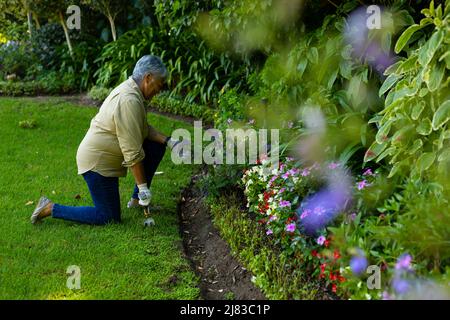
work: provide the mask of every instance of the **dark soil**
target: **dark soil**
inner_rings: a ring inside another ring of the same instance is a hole
[[[221,237],[219,232],[213,225],[208,207],[204,202],[205,196],[199,189],[195,187],[195,183],[200,176],[200,174],[193,177],[192,181],[189,187],[184,190],[179,207],[179,216],[181,224],[180,230],[182,234],[185,253],[196,273],[201,278],[200,285],[201,295],[203,299],[212,300],[223,300],[227,299],[246,300],[264,300],[266,299],[260,290],[251,282],[252,274],[243,267],[242,264],[231,255],[229,246]]]

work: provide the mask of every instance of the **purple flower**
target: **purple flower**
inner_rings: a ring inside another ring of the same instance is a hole
[[[323,245],[325,243],[326,239],[323,235],[321,236],[319,236],[316,241],[318,243],[316,244]]]
[[[392,284],[395,291],[399,294],[404,294],[408,292],[410,288],[410,285],[408,281],[397,277],[394,279]]]
[[[303,169],[301,175],[305,177],[309,175],[310,175],[310,170],[308,169]]]
[[[283,200],[281,202],[280,200],[279,206],[282,207],[290,207],[291,205],[291,203],[289,201]]]
[[[368,264],[367,260],[363,255],[359,255],[351,258],[350,263],[350,267],[354,275],[361,275],[366,269]]]
[[[373,173],[371,169],[370,168],[368,169],[365,171],[364,170],[363,176],[369,176],[367,175],[372,176],[373,174]]]
[[[319,206],[315,208],[314,209],[314,214],[319,215],[319,216],[325,213],[326,211],[323,207]]]
[[[304,219],[312,212],[308,209],[307,209],[303,211],[300,217],[302,219]]]
[[[284,187],[280,189],[279,192],[280,193],[282,193],[287,189]]]
[[[299,173],[299,169],[295,168],[292,169],[288,171],[292,176],[293,174],[293,176]]]
[[[351,215],[350,213],[350,220],[353,221],[356,219],[357,215],[356,213],[352,213]]]
[[[333,162],[329,164],[328,167],[328,168],[333,170],[337,168],[339,165],[339,163],[337,163]]]
[[[278,177],[278,175],[276,175],[272,177],[269,182],[271,185]]]
[[[411,268],[411,263],[412,259],[411,255],[405,253],[398,258],[395,268],[397,270],[410,270]]]
[[[289,177],[290,173],[290,171],[287,171],[286,173],[282,175],[283,180],[284,179],[287,179]]]
[[[366,180],[364,180],[359,182],[358,183],[358,187],[357,185],[358,190],[361,190],[370,185],[369,184]]]
[[[392,300],[392,298],[388,292],[386,291],[385,290],[382,294],[382,300]]]
[[[287,232],[291,232],[291,233],[295,231],[296,227],[296,224],[295,223],[291,223],[286,226],[286,230]]]
[[[266,235],[270,235],[274,233],[273,232],[271,229],[269,229],[266,231]]]

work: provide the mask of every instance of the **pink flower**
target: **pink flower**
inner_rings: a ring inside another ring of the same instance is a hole
[[[288,201],[284,200],[281,200],[279,206],[282,207],[290,207],[291,205],[292,204]]]
[[[274,233],[273,232],[271,229],[269,229],[266,231],[266,235],[270,235]]]
[[[295,223],[291,223],[286,226],[286,230],[287,232],[291,232],[291,233],[295,231],[296,227],[296,224]]]
[[[284,187],[280,189],[279,192],[280,193],[282,193],[287,189]]]
[[[287,179],[289,177],[290,173],[290,171],[287,171],[286,173],[282,175],[283,180],[284,179]]]
[[[367,176],[368,175],[372,176],[373,174],[372,170],[370,168],[366,170],[363,174],[363,176]]]
[[[338,163],[333,162],[329,164],[328,167],[328,168],[334,170],[332,169],[336,169],[339,165],[339,163]]]
[[[302,213],[300,217],[302,219],[306,218],[311,212],[309,209],[305,209]]]
[[[272,177],[269,182],[271,185],[278,177],[278,175],[276,175]]]
[[[366,180],[364,180],[359,182],[358,183],[358,187],[357,185],[358,190],[361,190],[370,185],[369,184]]]
[[[292,169],[288,171],[291,175],[295,175],[299,173],[299,169],[295,168]]]
[[[316,241],[318,243],[316,244],[323,245],[325,243],[326,239],[324,236],[319,236]]]
[[[321,215],[324,213],[325,213],[325,209],[323,207],[319,206],[315,208],[314,211],[315,214],[320,216]]]
[[[307,176],[310,174],[310,170],[308,169],[303,169],[302,173],[301,174],[301,175],[306,177]]]

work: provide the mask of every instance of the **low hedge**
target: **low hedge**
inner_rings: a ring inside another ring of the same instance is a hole
[[[39,81],[34,80],[30,81],[23,81],[18,82],[10,81],[0,81],[0,96],[28,96],[45,95],[49,94],[52,95],[72,93],[76,91],[72,86],[64,83],[65,82],[50,83],[46,81]]]
[[[294,257],[287,255],[265,235],[264,231],[252,218],[248,212],[240,209],[236,204],[240,203],[238,196],[219,196],[221,197],[208,199],[215,226],[219,229],[222,236],[230,246],[233,254],[254,274],[253,283],[260,288],[268,299],[284,300],[289,299],[332,299],[333,295],[324,289],[324,285],[316,278],[312,277],[310,271],[305,268],[303,263],[304,259],[300,254]]]
[[[195,117],[193,118],[200,119],[206,123],[214,123],[214,110],[206,106],[193,103],[189,103],[183,100],[175,98],[169,96],[169,93],[164,92],[152,98],[150,106],[160,111],[174,114],[184,116]]]

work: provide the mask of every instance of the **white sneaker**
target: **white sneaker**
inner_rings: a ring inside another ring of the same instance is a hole
[[[127,208],[131,209],[132,208],[140,208],[141,206],[139,204],[139,200],[137,199],[131,198],[129,202],[127,204]]]
[[[30,220],[32,224],[36,224],[40,219],[39,215],[47,205],[51,202],[48,198],[44,197],[41,197],[34,211],[31,216]]]

